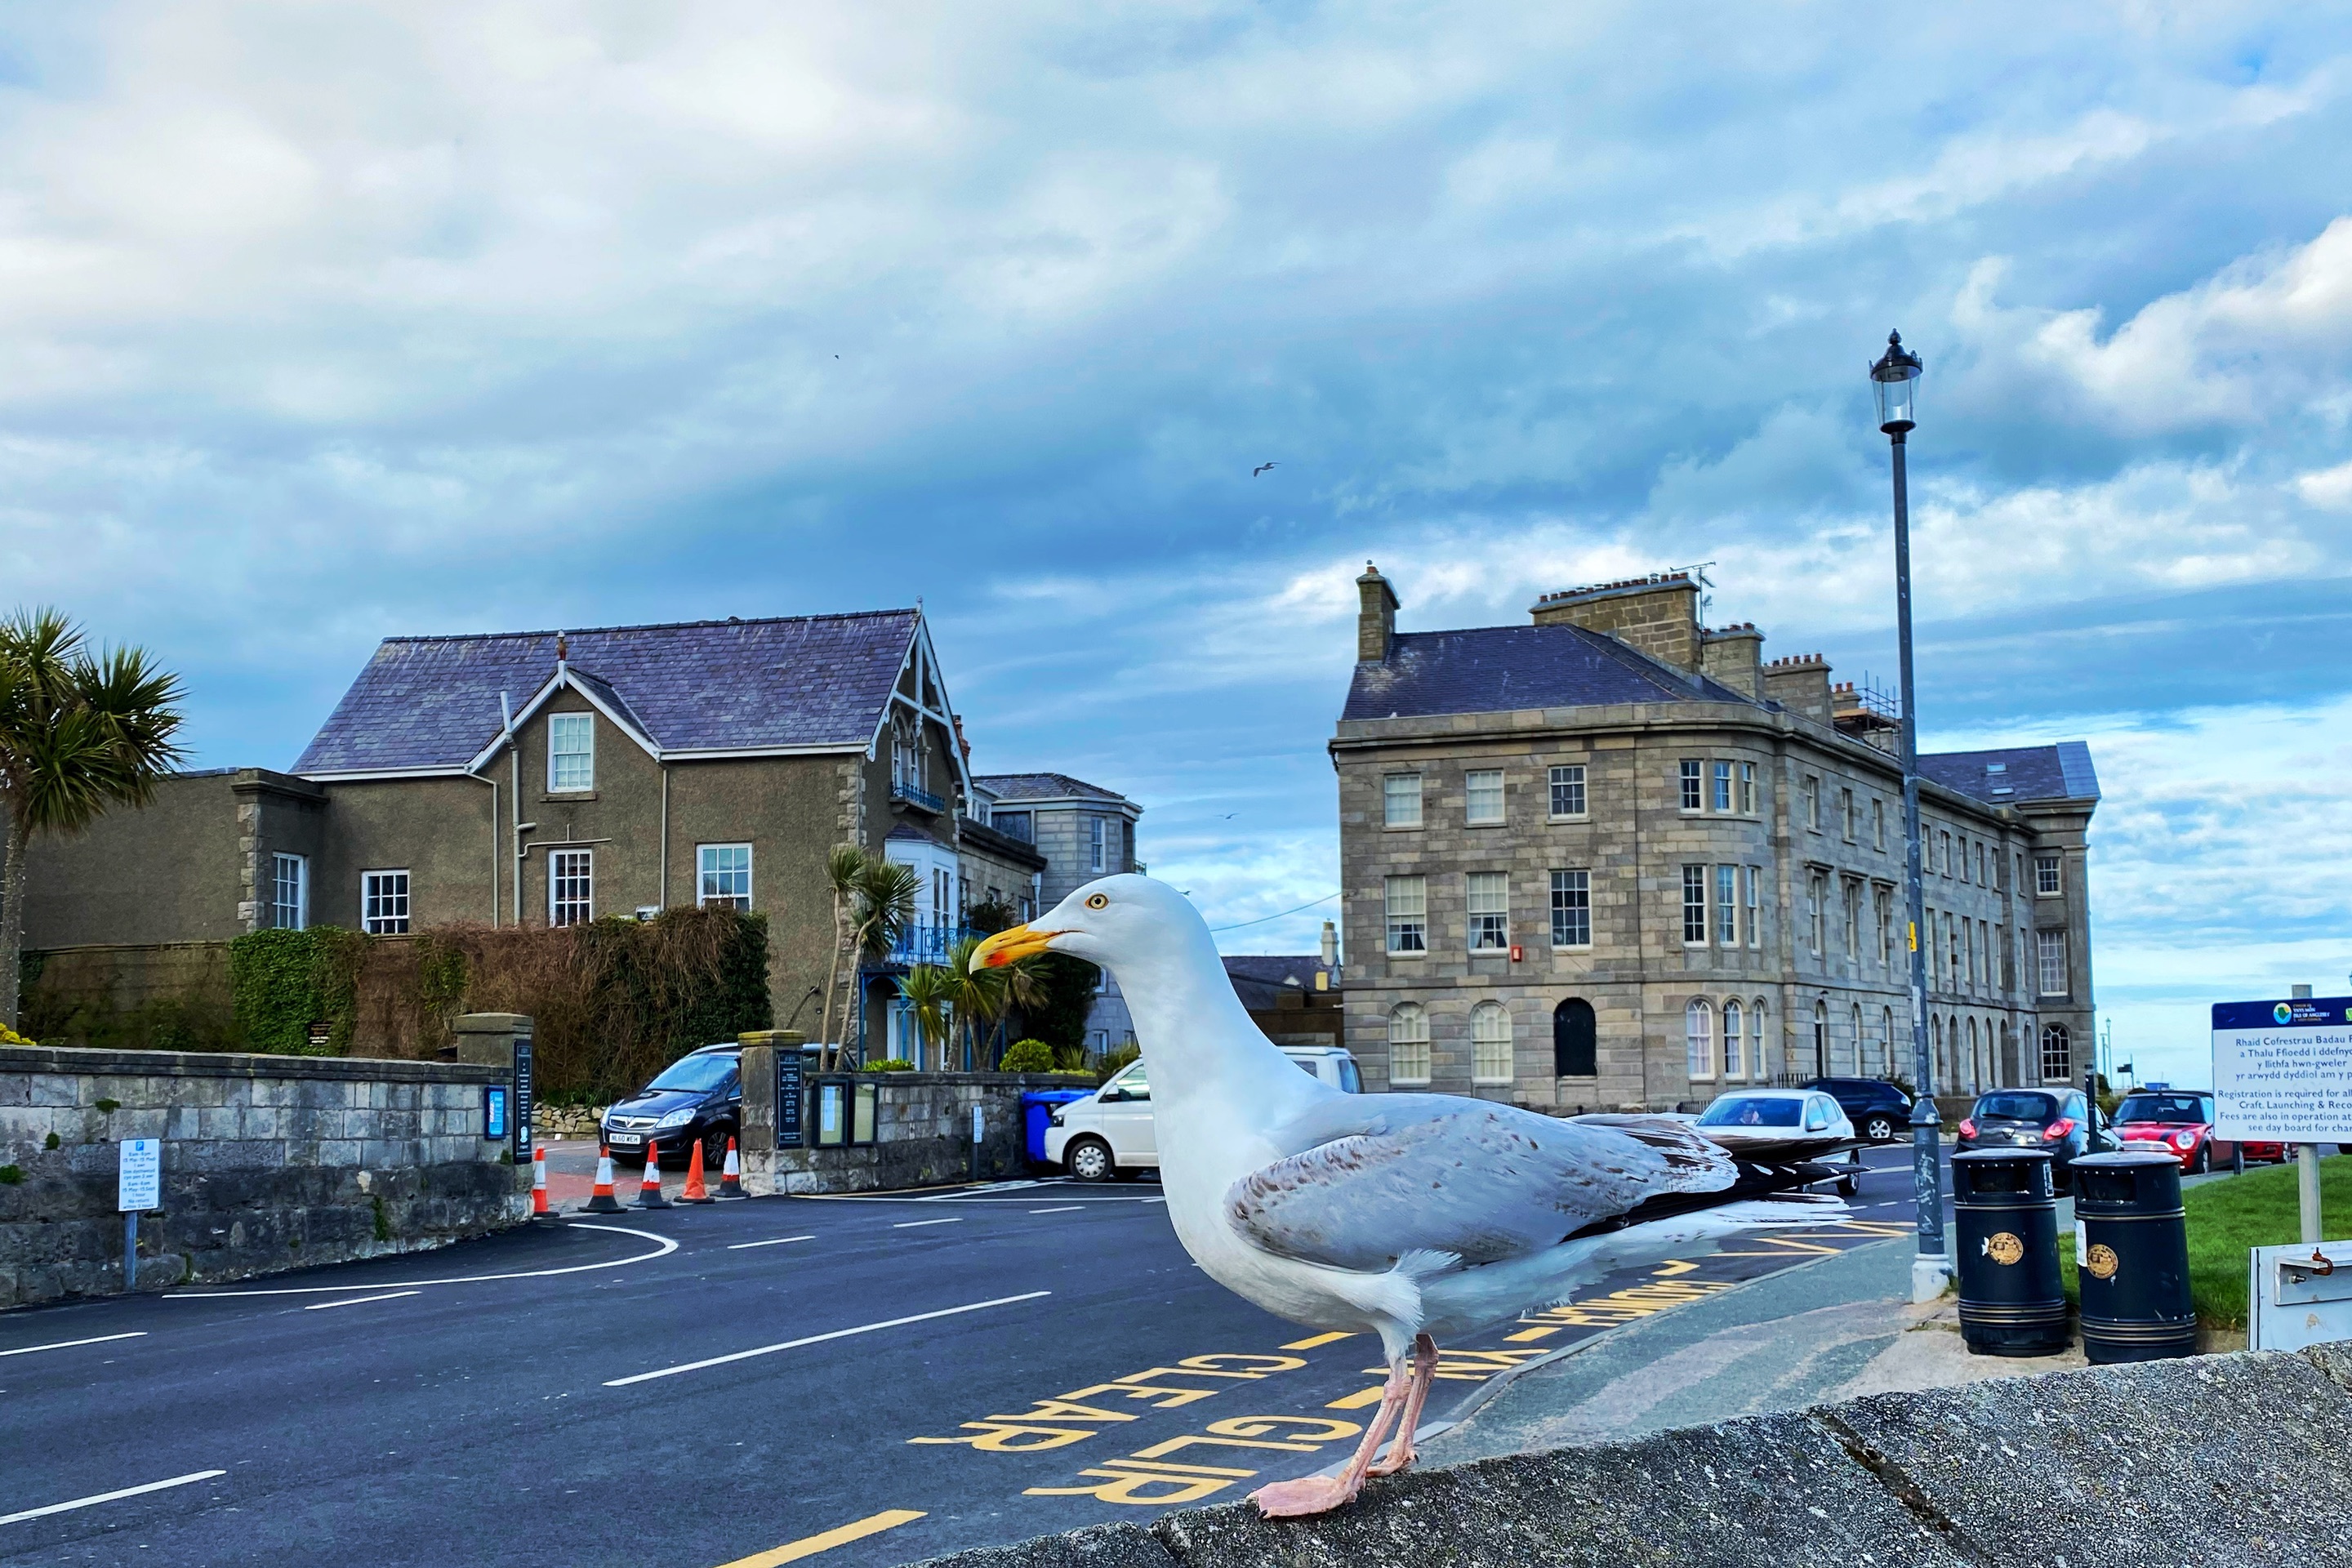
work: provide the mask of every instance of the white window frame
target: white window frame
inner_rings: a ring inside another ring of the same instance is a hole
[[[1590,870],[1580,868],[1563,868],[1550,872],[1550,903],[1552,946],[1557,950],[1589,949],[1592,944]]]
[[[1822,831],[1820,809],[1821,793],[1821,781],[1817,775],[1803,775],[1801,786],[1801,798],[1808,829],[1814,832]]]
[[[361,928],[364,933],[377,935],[408,934],[412,928],[412,878],[409,868],[382,868],[361,872]]]
[[[2044,929],[2034,931],[2035,946],[2037,994],[2046,997],[2062,997],[2070,994],[2067,969],[2066,932],[2061,929]]]
[[[1685,947],[1706,946],[1708,940],[1707,885],[1708,868],[1705,865],[1686,864],[1682,867],[1682,937]]]
[[[1715,933],[1717,942],[1720,946],[1734,947],[1739,945],[1739,907],[1737,895],[1739,867],[1726,864],[1715,868]]]
[[[1821,873],[1811,873],[1808,879],[1809,927],[1810,953],[1817,957],[1825,956],[1827,877]]]
[[[1843,878],[1842,881],[1843,918],[1845,955],[1849,961],[1858,963],[1861,958],[1861,907],[1863,886],[1858,879]]]
[[[1721,1016],[1722,1076],[1728,1080],[1745,1077],[1747,1071],[1743,1057],[1742,1031],[1744,1005],[1738,998],[1729,998],[1724,1003]]]
[[[1502,826],[1507,822],[1506,783],[1504,770],[1468,770],[1465,775],[1465,824],[1472,826]],[[1482,813],[1482,805],[1489,808]]]
[[[1734,809],[1734,765],[1730,761],[1719,760],[1711,763],[1710,795],[1711,809],[1719,814],[1730,815]]]
[[[1482,1001],[1471,1010],[1470,1027],[1473,1084],[1486,1086],[1508,1085],[1515,1081],[1515,1049],[1514,1030],[1508,1009],[1498,1002]]]
[[[1873,797],[1871,804],[1874,846],[1876,852],[1885,854],[1887,847],[1885,804],[1884,798]]]
[[[1685,1007],[1686,1077],[1694,1081],[1709,1081],[1717,1077],[1714,1008],[1705,998],[1692,998]]]
[[[1747,1009],[1749,1033],[1748,1070],[1752,1078],[1767,1077],[1765,1058],[1766,1041],[1766,1026],[1769,1011],[1765,998],[1759,996],[1750,999]]]
[[[698,844],[697,848],[697,906],[704,909],[719,905],[748,911],[753,908],[753,847],[748,842]],[[713,892],[713,877],[740,878],[740,891]],[[712,862],[715,854],[738,852],[741,855],[741,866],[715,867]]]
[[[2037,854],[2034,858],[2034,886],[2036,897],[2060,897],[2063,891],[2063,861],[2061,855],[2053,854]]]
[[[270,893],[271,923],[274,929],[306,930],[310,921],[310,889],[309,857],[280,852],[272,855]]]
[[[553,928],[586,923],[594,919],[594,850],[551,848],[548,853],[548,923]],[[566,899],[562,896],[566,882],[579,884],[584,878],[585,898]]]
[[[1470,952],[1507,952],[1510,945],[1508,872],[1472,872],[1465,875],[1466,940]]]
[[[595,731],[594,714],[587,712],[562,712],[548,716],[548,774],[547,790],[549,794],[583,794],[595,790]],[[584,773],[579,775],[579,782],[566,782],[564,765],[567,759],[584,758]],[[567,748],[558,742],[566,736],[584,737],[585,746]]]
[[[1383,826],[1390,828],[1418,829],[1424,824],[1423,802],[1424,786],[1422,773],[1386,773],[1382,779]]]
[[[1104,872],[1106,865],[1106,844],[1105,819],[1099,816],[1089,817],[1089,868],[1092,873],[1098,875]]]
[[[1553,821],[1580,820],[1589,816],[1586,764],[1564,764],[1550,767],[1549,773],[1549,818]],[[1570,808],[1562,810],[1564,801]]]
[[[1758,809],[1755,763],[1743,762],[1739,766],[1739,815],[1756,816]]]
[[[1746,884],[1745,902],[1748,944],[1751,949],[1760,947],[1760,888],[1762,878],[1762,867],[1750,865],[1745,868]]]
[[[1389,1079],[1391,1085],[1422,1086],[1431,1082],[1432,1054],[1426,1008],[1419,1003],[1404,1002],[1391,1010],[1387,1022],[1390,1058]]]
[[[1388,876],[1384,880],[1384,908],[1387,939],[1386,952],[1392,956],[1422,955],[1428,951],[1426,877],[1419,874]]]
[[[1685,815],[1700,813],[1704,805],[1704,779],[1705,759],[1685,757],[1678,762],[1678,810]]]
[[[1853,843],[1857,841],[1858,820],[1853,790],[1849,786],[1840,786],[1840,813],[1842,823],[1842,837],[1844,842]]]
[[[2073,1079],[2071,1057],[2071,1034],[2064,1024],[2053,1023],[2043,1026],[2039,1032],[2039,1054],[2042,1080],[2045,1083],[2071,1083]],[[2057,1070],[2052,1071],[2054,1060]]]

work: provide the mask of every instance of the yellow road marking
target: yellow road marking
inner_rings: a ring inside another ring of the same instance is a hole
[[[1328,1402],[1326,1407],[1347,1410],[1364,1408],[1379,1404],[1384,1395],[1385,1384],[1374,1386]]]
[[[926,1516],[922,1510],[892,1510],[721,1565],[721,1568],[774,1568],[898,1527]]]
[[[1541,1340],[1558,1331],[1556,1327],[1538,1327],[1526,1330],[1506,1336],[1507,1342],[1530,1342]]]
[[[1306,1351],[1338,1342],[1352,1336],[1349,1332],[1339,1331],[1324,1333],[1279,1346],[1282,1351]]]
[[[1699,1263],[1682,1260],[1669,1260],[1652,1272],[1655,1278],[1668,1278],[1696,1270],[1700,1267]]]

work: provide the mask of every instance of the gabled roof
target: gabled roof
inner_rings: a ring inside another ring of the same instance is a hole
[[[920,628],[919,612],[908,609],[840,615],[452,637],[385,638],[293,769],[305,775],[450,771],[466,768],[502,734],[501,694],[519,710],[545,694],[557,672],[557,637],[565,637],[567,680],[667,754],[715,752],[864,750],[870,746]]]
[[[974,775],[975,785],[992,794],[999,802],[1016,805],[1024,801],[1091,799],[1116,804],[1132,804],[1117,793],[1058,773],[1030,773],[996,775]]]
[[[1342,721],[1558,707],[1677,701],[1750,702],[1743,694],[1702,675],[1680,676],[1604,635],[1569,624],[1397,634],[1385,660],[1357,664]]]
[[[2071,741],[2041,746],[1921,755],[1917,760],[1921,776],[1953,791],[1996,805],[2039,800],[2097,799],[2101,795],[2086,743]]]
[[[1282,991],[1313,992],[1316,973],[1326,969],[1318,953],[1299,955],[1223,955],[1223,963],[1236,994],[1246,1007],[1272,1009]]]

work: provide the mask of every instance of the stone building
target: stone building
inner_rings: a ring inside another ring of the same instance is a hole
[[[1045,862],[1034,904],[1018,910],[1024,922],[1056,904],[1073,889],[1098,877],[1145,869],[1135,857],[1136,829],[1142,807],[1115,792],[1056,772],[977,775],[973,781],[975,795],[993,828],[1034,848]],[[1086,1023],[1086,1045],[1097,1053],[1133,1042],[1132,1016],[1107,970]]]
[[[1375,1087],[1427,1087],[1561,1109],[1685,1106],[1742,1081],[1797,1081],[1824,1073],[1910,1078],[1901,781],[1893,719],[1813,655],[1766,662],[1756,626],[1702,627],[1696,582],[1678,573],[1544,595],[1526,626],[1400,634],[1394,589],[1370,567],[1360,579],[1359,664],[1329,751],[1338,774],[1343,867],[1347,1041]],[[2077,1078],[2093,1051],[2086,832],[2099,793],[2086,746],[2071,742],[1921,758],[1930,1025],[1939,1092]]]

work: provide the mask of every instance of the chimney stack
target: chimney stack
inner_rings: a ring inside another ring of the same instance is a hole
[[[1381,662],[1387,659],[1394,637],[1394,618],[1400,604],[1389,582],[1369,560],[1366,573],[1356,580],[1360,592],[1359,641],[1358,662]]]
[[[1701,633],[1697,614],[1699,584],[1685,571],[1586,586],[1542,595],[1529,611],[1534,625],[1569,624],[1612,636],[1643,653],[1682,669],[1696,672],[1702,668]]]

